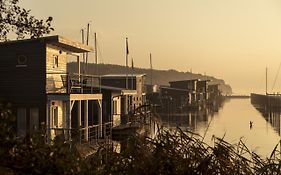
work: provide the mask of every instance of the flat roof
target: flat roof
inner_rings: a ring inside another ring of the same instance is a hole
[[[127,75],[125,74],[112,74],[102,75],[101,78],[125,78],[126,76],[128,77],[142,77],[147,75],[145,74],[130,74],[128,73]]]
[[[124,88],[121,88],[109,86],[100,85],[102,86],[95,85],[91,86],[94,87],[96,89],[101,89],[113,91],[121,93],[123,95],[129,95],[138,93],[135,91],[137,90],[128,90]]]
[[[38,42],[44,42],[44,43],[53,45],[61,48],[67,51],[69,51],[75,53],[81,53],[93,51],[91,47],[86,45],[79,42],[74,41],[58,35],[52,35],[54,36],[49,36],[32,39],[13,40],[10,41],[0,42],[0,46],[3,45],[10,45],[20,43]]]
[[[171,81],[169,83],[185,82],[199,81],[202,82],[207,81],[207,82],[212,80],[208,80],[196,79],[187,79],[189,80],[185,80]]]
[[[174,88],[167,86],[160,86],[160,89],[167,89],[177,91],[190,92],[193,90],[182,89],[178,88]]]

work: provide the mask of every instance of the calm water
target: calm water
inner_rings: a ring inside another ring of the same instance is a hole
[[[213,145],[213,141],[212,138],[214,134],[217,137],[223,137],[227,141],[234,144],[239,142],[240,139],[242,139],[249,149],[263,156],[269,156],[271,152],[279,141],[280,139],[280,113],[276,114],[269,114],[265,112],[260,112],[251,104],[250,99],[232,99],[227,101],[219,108],[214,111],[208,110],[206,109],[202,111],[188,114],[176,115],[168,114],[162,117],[162,123],[166,126],[172,128],[178,126],[183,129],[188,129],[194,131],[202,136],[206,134],[205,138],[205,142],[209,144],[209,145]],[[250,121],[254,122],[251,129],[250,127]]]

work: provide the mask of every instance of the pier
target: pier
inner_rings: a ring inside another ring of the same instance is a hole
[[[251,103],[256,106],[263,107],[263,108],[276,109],[281,107],[281,94],[259,94],[251,93]]]

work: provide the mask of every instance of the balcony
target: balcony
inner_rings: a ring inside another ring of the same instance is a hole
[[[63,93],[70,94],[80,94],[87,93],[91,94],[95,92],[93,91],[100,88],[100,76],[83,74],[71,73],[48,73],[47,75],[46,88],[46,92],[49,94]]]

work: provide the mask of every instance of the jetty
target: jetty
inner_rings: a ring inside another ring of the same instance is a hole
[[[273,109],[280,108],[281,106],[281,94],[261,94],[251,93],[251,102],[253,105],[265,108]]]

